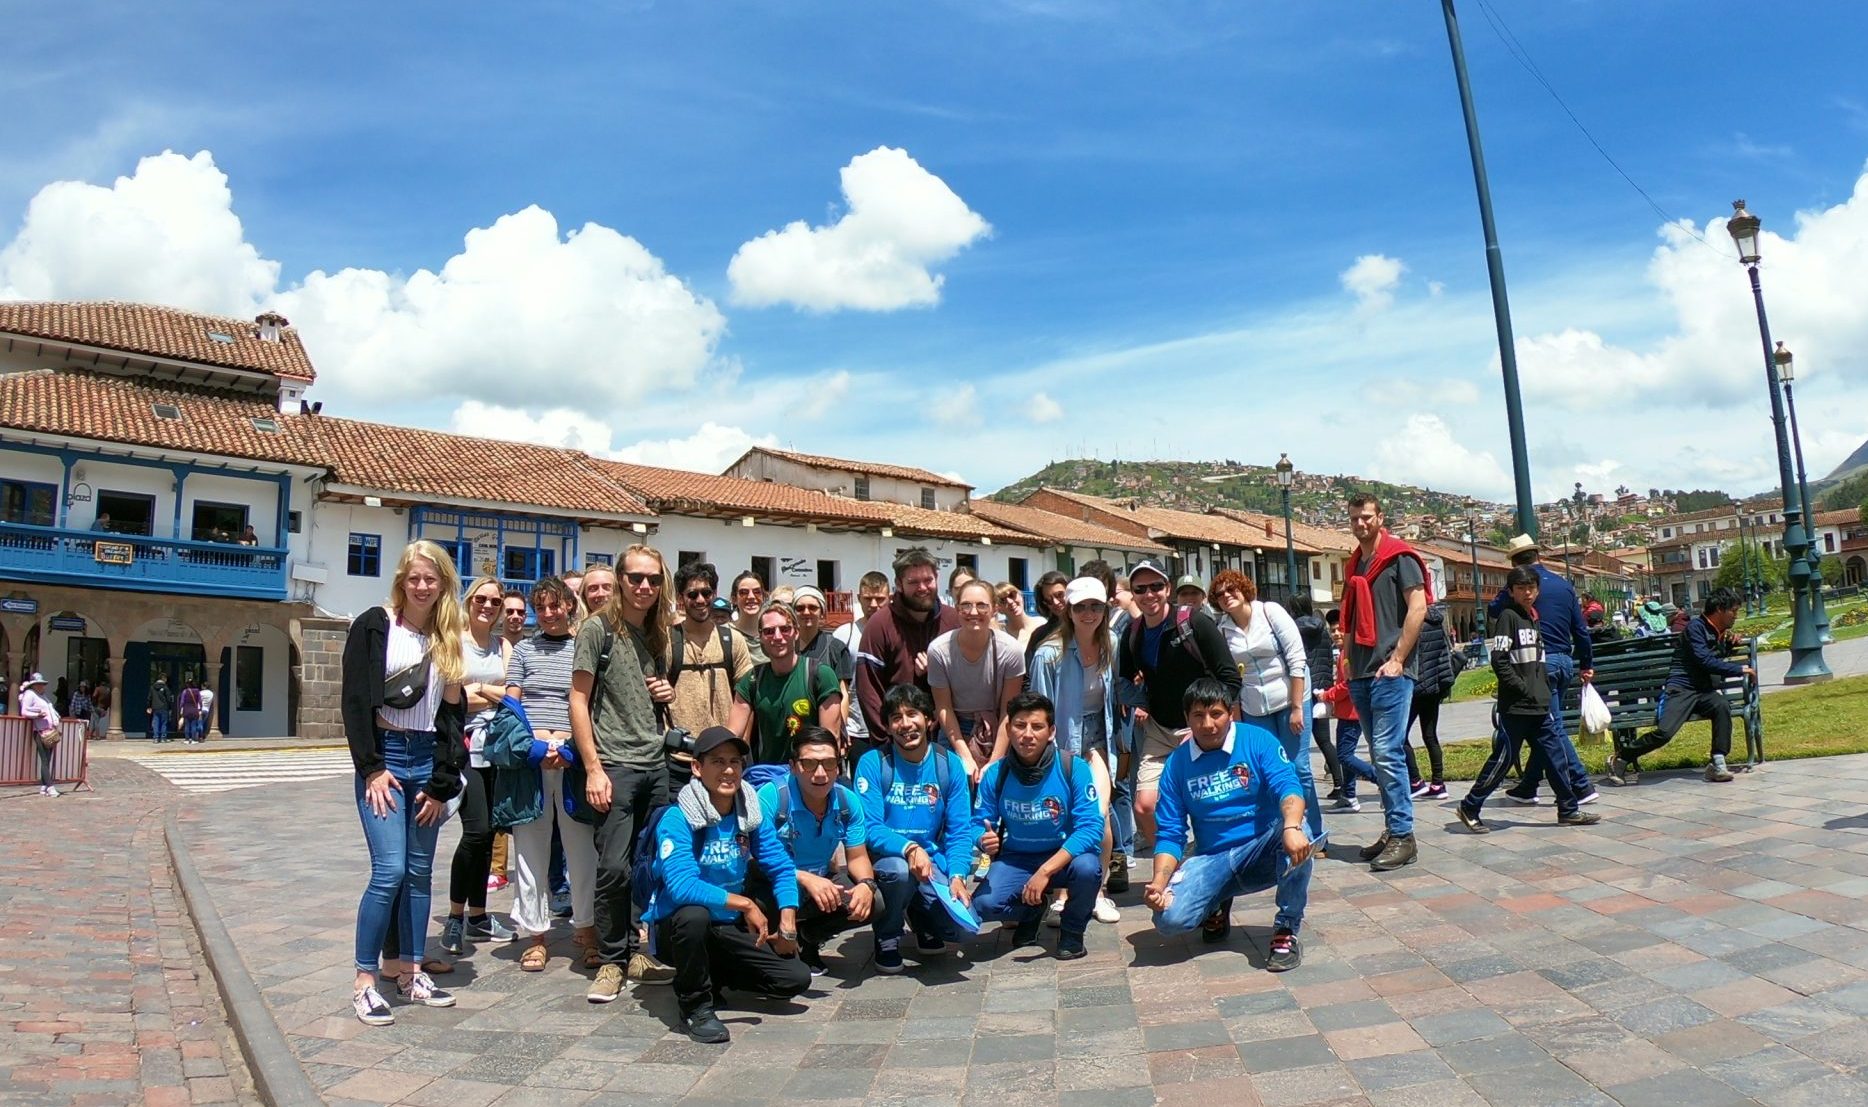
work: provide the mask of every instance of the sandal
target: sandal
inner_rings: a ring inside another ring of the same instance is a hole
[[[519,966],[522,971],[533,972],[542,972],[546,966],[549,958],[547,946],[541,942],[528,945],[520,959]]]
[[[582,962],[584,968],[594,970],[600,968],[602,964],[600,947],[594,927],[575,931],[572,938],[573,946],[583,949]]]
[[[431,975],[444,975],[452,973],[456,967],[454,963],[440,957],[432,956],[423,960],[422,971]]]

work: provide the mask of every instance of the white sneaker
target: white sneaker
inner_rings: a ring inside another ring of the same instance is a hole
[[[1046,912],[1045,925],[1051,928],[1061,928],[1062,915],[1065,901],[1062,897],[1052,899]]]
[[[41,794],[49,798],[56,798],[61,795],[56,788],[51,786],[43,786]]]
[[[1093,913],[1094,919],[1100,923],[1113,925],[1120,921],[1120,910],[1108,896],[1098,895]]]

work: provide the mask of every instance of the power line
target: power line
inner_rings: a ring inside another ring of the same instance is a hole
[[[1688,234],[1707,248],[1724,257],[1729,257],[1724,251],[1714,246],[1700,235],[1692,221],[1674,215],[1658,203],[1609,153],[1582,122],[1537,66],[1528,53],[1500,16],[1486,0],[1475,0],[1482,14],[1507,51],[1553,99],[1582,135],[1623,180],[1639,194],[1653,211],[1670,224],[1683,225]]]

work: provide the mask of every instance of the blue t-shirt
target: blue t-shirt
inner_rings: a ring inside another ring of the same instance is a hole
[[[781,780],[767,783],[757,791],[763,816],[775,824],[779,840],[787,848],[796,869],[821,876],[828,876],[832,857],[839,843],[847,850],[866,846],[866,823],[856,794],[840,783],[834,783],[826,816],[820,820],[807,807],[795,776],[789,773]]]
[[[756,862],[772,885],[775,902],[780,909],[797,907],[797,888],[794,868],[767,814],[753,834],[742,832],[738,818],[724,818],[696,833],[678,806],[670,806],[661,816],[655,832],[657,887],[643,916],[645,923],[669,916],[680,907],[692,905],[706,906],[715,922],[731,922],[738,914],[726,908],[728,894],[744,894],[748,866]]]
[[[977,836],[969,790],[969,777],[957,754],[949,749],[934,747],[918,764],[899,757],[891,746],[869,751],[859,761],[855,776],[855,788],[863,807],[870,858],[900,857],[911,841],[928,851],[935,866],[950,875],[957,875],[948,863],[967,865]],[[886,797],[883,793],[882,757],[892,758],[893,783]],[[943,795],[935,757],[947,760],[947,794]]]
[[[1052,855],[1061,848],[1074,857],[1101,847],[1104,824],[1089,763],[1080,759],[1067,777],[1063,767],[1071,755],[1060,752],[1043,778],[1033,786],[1023,783],[1015,772],[1007,775],[1011,756],[988,765],[980,781],[978,823],[984,829],[999,829],[1005,853]]]
[[[1192,738],[1178,745],[1163,765],[1156,815],[1158,822],[1156,852],[1182,858],[1190,825],[1198,854],[1212,854],[1247,843],[1270,829],[1281,817],[1279,806],[1283,798],[1302,795],[1297,775],[1280,745],[1267,731],[1242,723],[1235,723],[1229,740],[1218,749],[1202,752]]]

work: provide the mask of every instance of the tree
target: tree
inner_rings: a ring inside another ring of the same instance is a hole
[[[1742,591],[1746,580],[1745,566],[1748,559],[1751,566],[1751,579],[1755,582],[1761,579],[1767,591],[1782,588],[1785,578],[1783,562],[1771,556],[1760,547],[1746,544],[1741,554],[1741,544],[1734,542],[1723,545],[1720,551],[1720,564],[1713,581],[1715,587],[1726,587]]]

